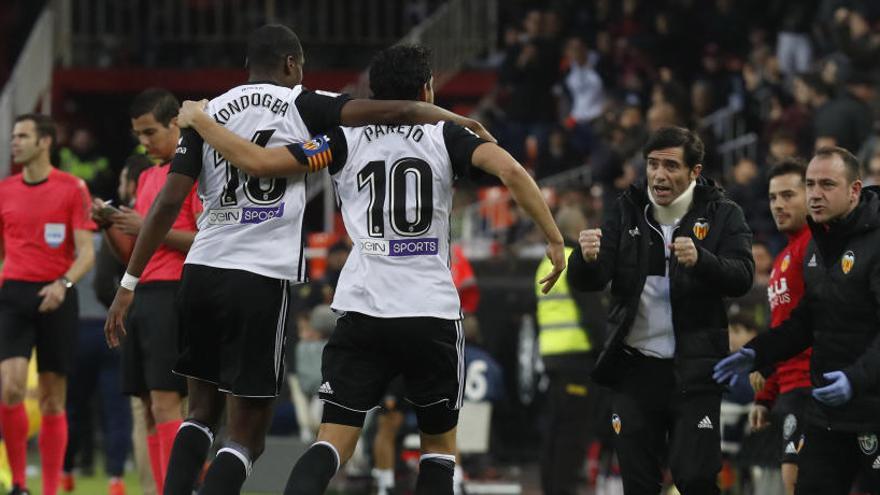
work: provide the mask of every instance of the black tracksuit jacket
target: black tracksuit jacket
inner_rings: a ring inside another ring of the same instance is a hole
[[[812,345],[811,382],[815,388],[828,384],[823,374],[832,371],[844,371],[854,390],[854,397],[843,406],[831,407],[813,400],[807,411],[807,421],[819,427],[846,432],[880,431],[880,189],[872,187],[863,189],[859,206],[844,219],[826,226],[809,222],[813,237],[807,248],[803,267],[805,294],[789,318],[777,329],[757,337],[745,346],[756,350],[756,367],[760,369],[793,356]]]
[[[730,353],[724,298],[741,296],[751,288],[754,272],[751,244],[752,236],[740,207],[725,197],[723,191],[710,180],[698,178],[691,208],[682,219],[673,237],[690,236],[698,248],[698,262],[690,268],[679,265],[674,255],[669,261],[670,293],[676,348],[674,356],[677,384],[683,392],[720,391],[721,387],[712,380],[712,369],[716,362]],[[602,228],[600,253],[597,260],[586,263],[579,248],[568,259],[568,281],[571,288],[589,291],[602,290],[610,281],[612,299],[609,315],[606,344],[591,375],[598,384],[613,385],[619,374],[625,339],[632,328],[647,275],[664,275],[666,266],[664,242],[652,213],[645,184],[625,190],[610,209]]]

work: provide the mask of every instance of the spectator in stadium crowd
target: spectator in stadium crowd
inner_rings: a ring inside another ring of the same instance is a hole
[[[806,246],[803,269],[804,293],[798,304],[778,327],[754,339],[743,348],[716,365],[714,377],[719,383],[733,382],[737,373],[763,369],[794,357],[812,347],[810,366],[812,391],[803,428],[803,444],[798,437],[799,452],[796,493],[806,495],[847,495],[859,471],[867,479],[870,493],[880,493],[880,459],[877,436],[880,432],[880,315],[880,253],[876,248],[880,240],[880,196],[875,188],[862,188],[859,163],[849,151],[837,147],[819,149],[806,169],[806,193],[812,239]]]
[[[12,153],[14,161],[23,165],[22,172],[0,181],[0,257],[3,261],[0,292],[0,400],[0,421],[13,480],[12,495],[27,494],[26,482],[28,419],[23,405],[29,360],[36,347],[39,378],[39,404],[42,417],[39,442],[43,494],[55,495],[58,490],[68,437],[68,427],[65,409],[68,375],[72,368],[78,323],[78,300],[75,285],[94,265],[94,252],[92,235],[95,225],[89,217],[90,196],[86,184],[80,179],[52,167],[49,157],[55,138],[55,125],[48,116],[26,113],[15,118],[12,134]]]
[[[771,328],[778,328],[800,301],[804,292],[803,280],[804,258],[811,236],[810,229],[807,223],[807,210],[805,182],[805,165],[798,160],[788,159],[775,166],[769,173],[769,191],[770,205],[777,228],[788,237],[788,245],[775,257],[767,292],[771,313]],[[753,431],[765,428],[772,419],[782,426],[782,476],[787,495],[794,495],[798,466],[798,453],[805,423],[806,407],[809,401],[810,383],[809,361],[811,351],[808,349],[773,368],[763,370],[770,375],[765,378],[761,372],[753,372],[749,377],[757,396],[749,414],[749,421]]]
[[[766,241],[775,233],[766,200],[767,187],[757,163],[751,158],[744,157],[738,160],[732,171],[732,179],[728,184],[728,197],[742,207],[749,225],[753,230],[756,238]]]
[[[571,291],[564,277],[546,294],[542,293],[540,281],[550,268],[550,260],[542,260],[535,273],[535,292],[537,300],[536,319],[538,330],[539,351],[549,380],[544,421],[546,425],[541,456],[541,483],[544,495],[573,495],[578,493],[578,483],[591,437],[601,426],[592,423],[593,413],[602,395],[601,389],[590,383],[589,377],[595,358],[595,350],[602,341],[604,332],[606,313],[599,294]],[[566,256],[576,251],[577,235],[588,226],[586,219],[580,209],[564,208],[557,211],[556,220],[566,244]]]
[[[847,89],[838,96],[834,96],[833,89],[825,82],[818,80],[812,80],[813,95],[812,104],[815,110],[813,117],[813,133],[816,139],[816,147],[827,146],[839,146],[846,149],[858,150],[869,135],[872,128],[873,119],[871,109],[861,100],[854,95]]]
[[[573,144],[582,156],[588,154],[595,138],[592,131],[592,121],[602,114],[605,105],[602,80],[594,68],[597,57],[590,53],[584,40],[578,37],[572,37],[567,41],[564,61],[568,66],[568,72],[563,77],[563,83],[562,87],[569,100],[569,111],[565,121],[566,126],[571,129]]]
[[[551,126],[555,118],[556,106],[551,87],[557,82],[559,56],[558,49],[551,40],[547,39],[542,28],[544,12],[536,9],[528,12],[523,21],[523,33],[519,42],[509,47],[500,71],[500,82],[508,90],[507,101],[504,107],[507,119],[506,130],[501,142],[519,160],[525,159],[525,139],[530,136],[537,139],[539,148],[545,143]],[[503,143],[505,135],[510,142]]]
[[[128,399],[131,423],[125,434],[129,436],[134,455],[135,466],[137,470],[142,492],[146,495],[156,495],[156,487],[148,454],[146,417],[141,399],[132,397]],[[93,285],[98,301],[106,307],[110,306],[124,271],[125,266],[117,257],[109,243],[107,235],[101,235],[101,245],[96,254],[95,271]],[[116,196],[120,204],[133,208],[140,174],[154,165],[146,155],[137,153],[128,157],[120,173]],[[92,205],[92,217],[100,229],[115,228],[112,223],[106,219],[101,211],[103,202],[100,198],[94,198]],[[65,475],[62,481],[66,491],[72,491],[75,484],[72,471],[66,458],[65,463]],[[126,456],[108,455],[107,462],[122,462]],[[115,467],[108,467],[107,474],[115,473]],[[68,448],[68,458],[72,454]],[[106,345],[102,343],[102,347],[106,350]]]
[[[751,253],[751,235],[740,207],[725,197],[720,187],[702,177],[703,143],[692,130],[668,126],[653,133],[644,148],[647,180],[627,189],[614,204],[601,228],[584,230],[579,235],[580,248],[569,256],[568,283],[573,289],[595,291],[604,289],[610,281],[612,298],[608,324],[609,336],[592,373],[593,381],[611,387],[614,439],[626,493],[658,493],[662,484],[661,463],[667,458],[675,485],[682,494],[719,494],[716,478],[721,467],[719,420],[721,389],[712,379],[712,366],[728,352],[727,317],[723,298],[742,296],[752,285],[754,266]]]
[[[179,214],[158,250],[150,259],[140,279],[140,286],[127,321],[128,332],[122,344],[123,393],[141,399],[146,421],[148,450],[158,493],[162,493],[165,475],[176,433],[182,422],[182,402],[187,393],[185,378],[171,372],[177,358],[178,337],[178,322],[175,302],[185,258],[197,232],[197,221],[203,207],[193,186]],[[121,204],[119,210],[105,218],[113,226],[103,230],[108,243],[123,263],[128,261],[147,214],[166,182],[180,137],[180,130],[176,122],[179,103],[174,95],[163,89],[156,88],[146,90],[135,97],[129,110],[133,132],[147,152],[158,163],[140,173],[133,209]],[[104,205],[100,202],[95,208],[99,215]]]

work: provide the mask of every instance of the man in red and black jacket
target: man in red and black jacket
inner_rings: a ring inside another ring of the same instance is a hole
[[[798,304],[804,292],[803,273],[804,258],[811,236],[807,220],[805,177],[806,167],[801,161],[787,158],[769,172],[769,201],[774,220],[779,231],[787,234],[788,244],[775,259],[768,286],[768,297],[771,310],[771,327],[776,328],[789,318],[790,313]],[[798,454],[803,443],[803,415],[810,398],[810,356],[813,349],[809,348],[789,360],[779,363],[766,380],[760,372],[753,372],[750,379],[757,394],[749,415],[750,426],[757,431],[768,425],[772,409],[773,419],[781,422],[783,440],[782,475],[787,495],[793,495],[797,476]]]

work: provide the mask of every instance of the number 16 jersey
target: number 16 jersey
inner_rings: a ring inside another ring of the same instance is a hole
[[[435,125],[399,126],[374,125],[354,128],[338,128],[309,142],[287,147],[301,162],[308,161],[309,165],[328,165],[347,230],[354,246],[342,270],[332,304],[334,310],[356,312],[380,318],[416,317],[433,317],[452,320],[460,318],[460,301],[450,273],[450,219],[454,178],[465,175],[475,148],[485,142],[464,128],[447,121]]]
[[[198,222],[199,230],[186,258],[186,263],[229,269],[239,269],[272,278],[302,282],[306,277],[303,254],[302,226],[307,183],[305,174],[269,179],[250,177],[239,170],[192,130],[184,129],[172,166],[171,172],[182,173],[198,179],[198,193],[205,209]],[[307,91],[301,86],[290,88],[270,83],[255,82],[235,87],[210,101],[205,111],[217,121],[233,132],[262,146],[279,146],[295,141],[305,141],[340,124],[342,106],[351,98],[344,95]]]

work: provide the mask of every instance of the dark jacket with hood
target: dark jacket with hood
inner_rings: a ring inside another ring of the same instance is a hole
[[[858,206],[846,218],[828,225],[818,225],[808,219],[813,236],[803,260],[804,295],[790,317],[777,329],[755,338],[746,347],[756,350],[756,367],[760,368],[790,358],[812,345],[813,351],[810,364],[812,386],[820,387],[828,384],[823,374],[832,371],[844,371],[854,390],[853,399],[841,406],[828,406],[813,400],[807,412],[807,421],[822,428],[849,432],[880,431],[880,187],[864,188]]]
[[[669,259],[670,295],[675,342],[674,367],[678,386],[682,392],[720,391],[720,387],[712,379],[712,369],[715,363],[729,353],[726,311],[723,298],[742,296],[751,288],[754,272],[751,244],[752,236],[740,207],[725,197],[723,191],[710,180],[698,177],[691,206],[676,229],[674,237],[688,236],[692,238],[698,250],[698,262],[690,268],[679,265],[674,255]],[[666,268],[664,241],[654,215],[645,184],[625,190],[611,208],[603,225],[599,258],[586,263],[579,248],[568,259],[568,280],[571,287],[581,290],[602,290],[610,281],[612,298],[607,329],[608,338],[591,376],[599,384],[613,385],[623,371],[621,361],[627,351],[625,340],[631,329],[637,313],[643,289],[648,275],[664,275]]]

